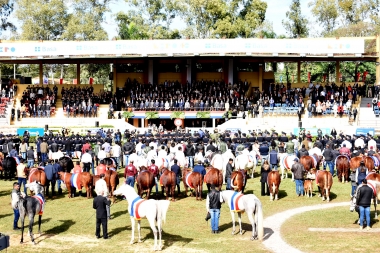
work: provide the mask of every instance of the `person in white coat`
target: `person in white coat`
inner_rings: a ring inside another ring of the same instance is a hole
[[[102,195],[102,196],[107,198],[107,200],[109,200],[108,196],[109,194],[108,190],[107,185],[104,179],[105,178],[105,174],[102,173],[101,175],[100,173],[100,177],[98,181],[96,181],[95,186],[95,191],[97,195]],[[110,207],[111,206],[107,205],[106,206],[107,215],[108,219],[111,219],[110,211]]]

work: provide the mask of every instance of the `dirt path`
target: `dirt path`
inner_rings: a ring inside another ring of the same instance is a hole
[[[301,207],[284,211],[271,216],[264,219],[265,235],[263,243],[265,247],[273,252],[277,252],[281,253],[286,252],[297,253],[301,251],[286,243],[282,238],[280,232],[281,227],[284,222],[291,217],[295,215],[300,214],[304,212],[324,209],[343,206],[349,206],[350,202],[340,202],[338,203],[325,203],[317,205]]]

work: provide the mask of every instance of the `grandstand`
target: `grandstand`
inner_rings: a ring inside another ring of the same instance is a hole
[[[89,63],[113,63],[113,72],[109,73],[113,81],[112,92],[115,94],[124,93],[126,100],[130,100],[131,84],[135,82],[143,85],[154,84],[164,85],[176,81],[186,89],[186,83],[200,82],[202,80],[236,84],[240,83],[248,86],[243,95],[249,98],[256,89],[266,92],[270,91],[270,86],[274,81],[274,72],[265,68],[266,62],[297,62],[297,76],[295,82],[291,84],[291,89],[308,87],[308,83],[301,83],[300,72],[301,62],[324,61],[336,62],[336,73],[340,73],[339,66],[339,61],[373,61],[380,62],[378,53],[380,46],[378,37],[360,38],[297,39],[283,40],[268,39],[202,40],[163,40],[141,41],[95,41],[65,42],[2,42],[2,46],[9,49],[0,52],[0,59],[5,63],[40,64],[40,70],[39,81],[43,83],[42,64],[77,64],[77,79],[80,83],[80,64]],[[86,117],[68,118],[62,104],[62,98],[58,95],[53,115],[49,118],[24,118],[20,121],[15,120],[11,123],[15,126],[60,125],[82,125],[95,126],[95,123],[125,126],[125,119],[108,119],[109,104],[100,105],[97,117]],[[250,118],[247,108],[237,108],[236,117],[247,125],[272,127],[286,122],[290,127],[298,127],[297,105],[277,103],[273,107],[263,106],[262,118]],[[316,126],[332,123],[337,126],[377,126],[380,117],[376,118],[378,111],[370,113],[370,109],[366,108],[366,98],[356,102],[359,111],[357,123],[350,123],[347,116],[335,118],[331,107],[316,117],[308,118],[306,114],[301,117],[302,126]],[[135,127],[146,127],[148,123],[145,117],[145,110],[136,110],[134,118],[128,121]],[[214,126],[224,118],[223,110],[214,110],[210,107],[210,120],[206,120],[208,127]],[[194,108],[185,112],[184,126],[197,117]],[[29,84],[19,84],[14,104],[21,98],[22,94]],[[367,40],[376,42],[376,53],[368,52],[365,46]],[[160,119],[167,119],[171,116],[164,110],[157,110]],[[103,88],[103,84],[93,84],[94,92],[100,92]],[[376,79],[380,80],[380,64],[376,64]],[[6,119],[2,124],[9,124],[9,110],[7,110]],[[58,85],[59,91],[72,85]],[[334,83],[340,84],[339,74]],[[79,83],[75,85],[82,87],[88,85]],[[130,110],[139,109],[131,106]],[[177,108],[171,107],[170,111]]]

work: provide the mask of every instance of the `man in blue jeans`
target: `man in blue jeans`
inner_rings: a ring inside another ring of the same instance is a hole
[[[367,226],[367,230],[371,230],[370,223],[371,225],[370,218],[370,207],[371,203],[374,193],[372,189],[372,188],[367,185],[367,179],[363,179],[362,184],[357,190],[357,196],[356,205],[359,206],[360,226],[360,230],[364,229],[363,228],[364,219],[366,220]]]
[[[298,162],[298,158],[294,158],[294,163],[291,169],[292,173],[293,172],[296,185],[296,193],[298,197],[302,195],[304,195],[304,188],[303,184],[304,178],[305,170],[304,166],[300,163]]]
[[[211,223],[212,233],[214,234],[218,234],[219,232],[219,224],[220,212],[221,204],[223,200],[222,196],[219,191],[215,189],[215,185],[211,183],[211,190],[207,195],[206,204],[206,208],[209,213],[210,213],[211,217]]]
[[[322,154],[324,156],[326,163],[326,168],[329,167],[331,175],[333,176],[334,174],[334,163],[333,158],[334,156],[332,150],[329,145],[330,144],[326,144],[326,148],[324,150]]]
[[[21,197],[20,189],[20,185],[16,182],[14,183],[13,184],[13,189],[11,195],[12,203],[12,208],[14,212],[14,216],[13,229],[16,230],[20,230],[20,227],[18,227],[18,221],[20,216],[18,207],[16,206],[17,202]]]

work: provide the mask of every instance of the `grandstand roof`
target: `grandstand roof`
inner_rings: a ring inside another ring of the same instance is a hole
[[[347,60],[356,60],[359,58],[366,58],[362,60],[373,60],[378,54],[367,54],[365,48],[365,39],[375,40],[377,37],[367,37],[365,38],[326,38],[304,39],[231,39],[157,40],[124,40],[102,41],[33,41],[23,42],[17,41],[0,43],[0,59],[2,62],[15,63],[32,63],[29,61],[50,62],[111,62],[116,59],[150,57],[192,57],[196,56],[217,57],[258,57],[270,59],[281,58],[282,62],[284,59],[295,60],[294,58],[309,58],[301,61],[317,60],[332,61],[336,58]]]

